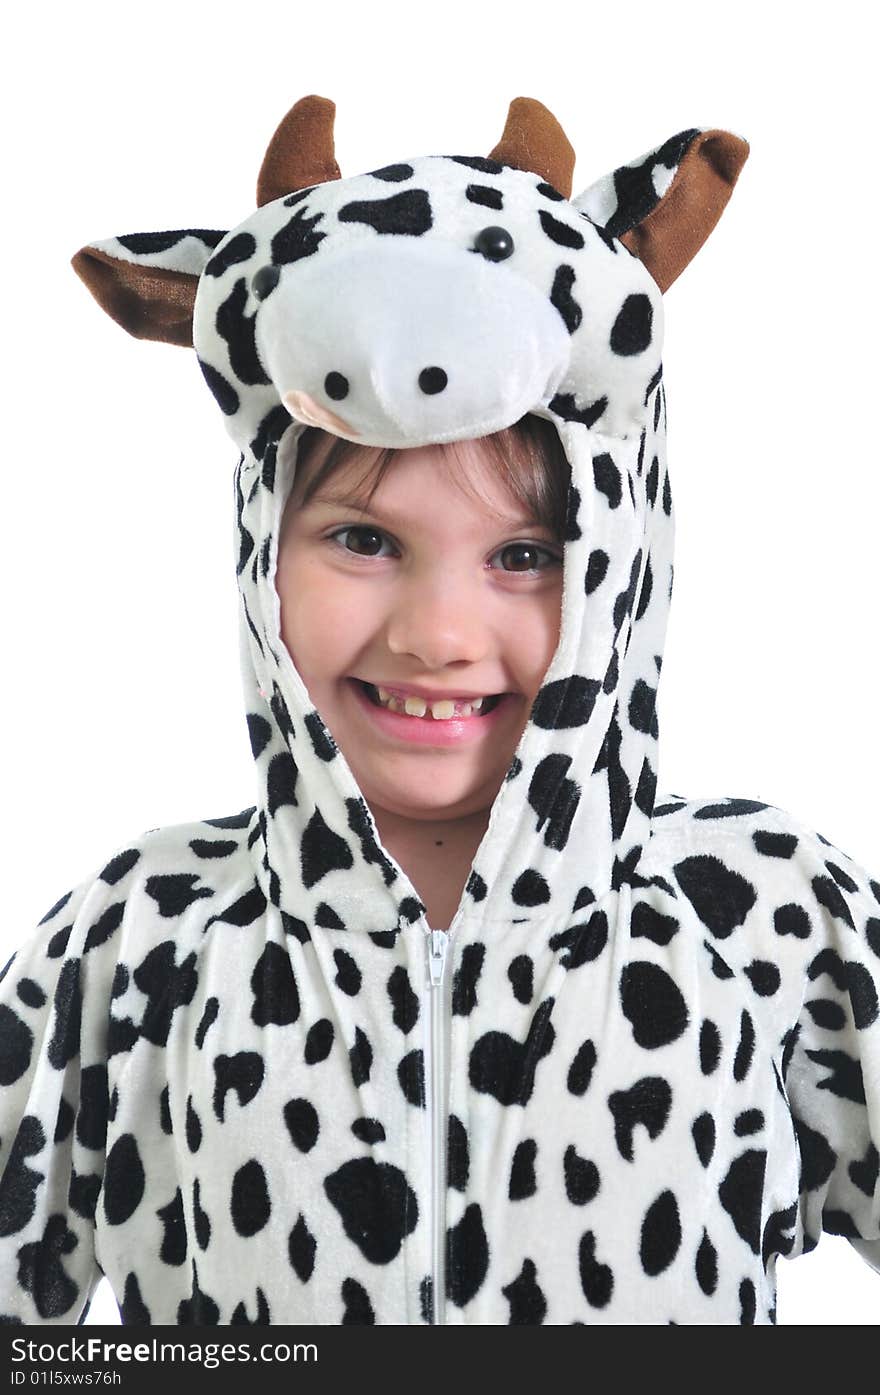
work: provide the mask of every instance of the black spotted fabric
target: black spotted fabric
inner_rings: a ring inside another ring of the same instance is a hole
[[[665,446],[661,295],[645,268],[617,238],[662,197],[695,130],[567,201],[536,176],[475,156],[422,157],[280,197],[231,230],[128,235],[95,245],[109,256],[199,276],[193,345],[240,455],[233,486],[242,681],[257,797],[240,813],[153,829],[130,840],[55,903],[7,961],[0,984],[0,1315],[5,1323],[76,1324],[104,1273],[126,1324],[773,1324],[776,1265],[836,1233],[880,1270],[880,883],[819,834],[761,800],[657,796],[657,693],[672,580],[673,509]],[[282,644],[274,579],[279,524],[304,426],[280,401],[291,385],[330,396],[359,440],[402,446],[488,433],[532,411],[554,422],[570,465],[561,636],[450,927],[431,927],[415,886],[381,844],[369,809]],[[432,930],[449,930],[445,975],[432,985],[428,949]],[[360,392],[372,369],[384,392]]]

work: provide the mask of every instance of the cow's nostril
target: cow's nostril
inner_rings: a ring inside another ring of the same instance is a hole
[[[432,366],[423,369],[420,373],[418,380],[420,388],[427,394],[435,394],[444,390],[448,382],[447,373],[440,367]]]
[[[334,400],[342,400],[348,395],[349,389],[349,383],[346,377],[337,371],[332,371],[325,376],[324,387],[326,392],[329,397]]]

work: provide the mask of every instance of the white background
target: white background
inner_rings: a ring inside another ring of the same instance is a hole
[[[868,7],[674,3],[486,5],[298,4],[151,4],[19,7],[6,23],[7,70],[0,97],[5,145],[3,244],[5,446],[2,567],[5,677],[2,693],[4,905],[0,944],[3,960],[58,897],[127,840],[159,824],[231,814],[254,802],[255,786],[239,688],[232,478],[237,454],[190,351],[131,338],[103,314],[68,265],[80,245],[116,234],[192,226],[228,229],[253,211],[258,166],[276,124],[297,98],[312,91],[336,101],[336,157],[345,176],[421,153],[488,153],[500,136],[511,97],[533,95],[552,109],[577,150],[574,192],[689,126],[722,126],[748,138],[753,151],[718,228],[666,296],[669,451],[677,521],[676,581],[660,698],[662,792],[765,799],[807,821],[876,876],[880,873],[880,751],[877,740],[877,520],[880,509],[876,408],[878,298],[875,52]],[[778,1266],[779,1323],[880,1323],[880,1278],[840,1239],[826,1236],[813,1254]],[[103,1289],[90,1318],[113,1320],[113,1296]]]

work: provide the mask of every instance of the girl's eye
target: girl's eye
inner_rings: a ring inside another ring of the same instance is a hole
[[[511,564],[502,569],[514,572],[529,572],[542,571],[553,565],[561,562],[561,558],[549,549],[534,543],[517,542],[505,545],[495,556],[511,559]],[[542,564],[538,561],[541,557],[545,558]]]
[[[330,535],[333,540],[338,542],[346,550],[352,552],[356,555],[373,557],[383,555],[379,550],[383,541],[388,541],[386,535],[379,530],[367,525],[350,525]],[[349,535],[354,541],[353,547],[343,540],[345,535]]]

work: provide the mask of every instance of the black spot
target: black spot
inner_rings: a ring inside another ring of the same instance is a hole
[[[36,1205],[36,1194],[45,1174],[28,1166],[27,1159],[40,1153],[46,1144],[45,1134],[39,1119],[32,1115],[25,1115],[22,1119],[9,1152],[7,1162],[0,1181],[0,1236],[4,1237],[18,1233],[30,1220],[34,1213]]]
[[[725,1177],[719,1185],[718,1194],[722,1205],[729,1215],[737,1232],[757,1256],[760,1251],[760,1231],[766,1152],[761,1150],[748,1150],[733,1161]]]
[[[351,1128],[353,1135],[361,1141],[370,1145],[386,1141],[386,1130],[379,1119],[362,1117],[352,1123]]]
[[[397,1079],[404,1097],[408,1103],[417,1108],[425,1108],[425,1081],[423,1055],[421,1048],[415,1048],[404,1055],[399,1061],[397,1071]]]
[[[608,400],[607,396],[600,398],[584,407],[579,407],[574,394],[556,394],[549,404],[549,409],[564,420],[576,421],[590,428],[604,413],[608,405]]]
[[[145,1190],[145,1175],[136,1140],[133,1134],[127,1133],[118,1137],[107,1154],[103,1190],[103,1205],[106,1218],[110,1225],[122,1224],[132,1216],[140,1204]]]
[[[82,1069],[80,1077],[80,1100],[76,1120],[76,1137],[84,1147],[101,1151],[105,1148],[107,1133],[109,1096],[107,1067],[103,1062]]]
[[[80,1042],[81,1012],[80,963],[77,957],[66,961],[62,967],[56,986],[54,999],[55,1021],[54,1031],[48,1052],[50,1063],[60,1071],[79,1054]],[[4,1041],[4,1053],[8,1050]]]
[[[328,1198],[339,1214],[345,1234],[372,1264],[389,1264],[397,1256],[404,1238],[414,1230],[419,1218],[418,1199],[400,1168],[386,1162],[378,1162],[369,1156],[349,1160],[325,1178],[324,1187]]]
[[[596,909],[586,921],[572,926],[549,939],[549,947],[555,951],[566,950],[560,957],[560,963],[569,970],[575,969],[586,963],[594,961],[602,953],[608,940],[608,920],[605,911]]]
[[[422,235],[433,226],[428,193],[422,189],[411,189],[384,199],[354,201],[337,210],[337,218],[340,223],[358,222],[367,224],[380,234],[399,234]]]
[[[407,1034],[413,1029],[419,1019],[420,1007],[418,994],[412,988],[408,973],[403,965],[397,965],[389,977],[387,984],[387,991],[392,1007],[392,1019],[395,1025],[402,1033]]]
[[[202,1049],[207,1031],[217,1018],[219,1010],[219,1000],[213,996],[206,1000],[205,1006],[195,1034],[195,1043],[198,1049]]]
[[[605,496],[611,509],[615,509],[620,506],[622,499],[622,484],[620,471],[609,453],[605,452],[594,456],[592,462],[594,479],[597,490]]]
[[[752,835],[752,841],[757,851],[763,855],[788,859],[792,857],[798,845],[798,840],[795,835],[764,830],[755,830]]]
[[[462,951],[460,965],[454,976],[452,998],[452,1015],[457,1016],[468,1016],[477,1004],[476,990],[485,957],[485,947],[480,941],[465,945]]]
[[[533,962],[530,956],[526,954],[522,954],[515,957],[508,967],[508,978],[511,984],[514,995],[518,1002],[525,1004],[531,1002],[533,994]]]
[[[286,1026],[298,1021],[300,1013],[300,1000],[289,954],[283,946],[268,940],[251,974],[250,985],[253,998],[251,1017],[257,1026],[264,1027],[270,1024]]]
[[[576,277],[574,268],[563,263],[556,270],[550,295],[550,302],[557,309],[569,333],[574,334],[582,322],[583,312],[581,307],[571,294]]]
[[[31,1295],[39,1316],[46,1322],[61,1318],[72,1306],[79,1292],[78,1286],[63,1267],[62,1257],[71,1254],[78,1244],[76,1234],[68,1228],[64,1215],[59,1213],[49,1217],[40,1240],[23,1246],[17,1251],[18,1265],[17,1277],[19,1286]]]
[[[594,1199],[598,1193],[600,1185],[600,1176],[596,1164],[591,1160],[580,1156],[575,1146],[571,1144],[566,1148],[563,1160],[563,1170],[566,1194],[570,1202],[575,1205],[583,1205]]]
[[[649,347],[652,338],[653,308],[649,298],[644,292],[628,295],[615,320],[610,337],[610,347],[615,354],[628,356],[640,353]]]
[[[215,1078],[213,1105],[215,1115],[221,1123],[225,1121],[226,1095],[232,1088],[238,1097],[239,1105],[243,1107],[255,1097],[261,1087],[264,1075],[264,1062],[260,1053],[243,1051],[233,1056],[222,1054],[217,1056],[213,1062]]]
[[[678,932],[679,922],[675,917],[663,914],[648,902],[639,901],[633,904],[630,921],[630,932],[631,938],[643,936],[655,944],[664,947],[669,944],[674,935]]]
[[[584,236],[576,229],[554,217],[548,210],[540,209],[538,211],[541,225],[544,232],[555,244],[574,249],[582,249],[585,244]]]
[[[132,1271],[128,1273],[125,1281],[123,1295],[119,1305],[121,1320],[124,1325],[152,1325],[152,1318],[149,1310],[143,1302],[136,1274]]]
[[[710,854],[699,854],[687,858],[676,864],[673,870],[682,890],[702,922],[717,938],[727,938],[737,926],[742,924],[757,899],[757,893],[751,882],[737,872],[731,869],[718,857]]]
[[[248,315],[246,311],[249,299],[247,280],[243,277],[238,279],[227,297],[217,308],[215,316],[215,328],[218,335],[226,342],[231,369],[239,381],[248,386],[268,386],[271,382],[260,361],[255,342],[256,314]]]
[[[204,276],[220,277],[230,267],[248,260],[256,251],[256,240],[251,233],[241,232],[233,237],[218,251],[209,259],[204,269]]]
[[[667,1189],[660,1193],[648,1209],[642,1223],[640,1239],[640,1258],[644,1272],[655,1277],[670,1265],[678,1252],[682,1236],[678,1204],[674,1193]]]
[[[357,1280],[348,1277],[342,1281],[341,1294],[345,1306],[340,1325],[375,1325],[375,1315],[367,1291]]]
[[[179,1008],[192,1002],[198,982],[195,951],[191,952],[178,966],[175,961],[176,947],[173,939],[152,947],[133,973],[133,979],[139,990],[149,997],[140,1026],[141,1035],[156,1045],[166,1046],[174,1012]]]
[[[601,685],[598,681],[575,674],[569,677],[552,681],[541,688],[535,698],[530,716],[531,721],[541,729],[558,730],[580,727],[589,721]]]
[[[34,1039],[32,1030],[22,1020],[6,1003],[0,1003],[0,1085],[11,1085],[26,1072],[30,1064],[32,1047]]]
[[[312,1277],[317,1249],[317,1241],[307,1225],[304,1216],[300,1213],[291,1231],[288,1242],[288,1255],[291,1266],[301,1282],[306,1283]]]
[[[695,1270],[698,1283],[703,1293],[710,1297],[716,1290],[718,1279],[718,1267],[717,1252],[704,1228],[702,1237],[696,1257]]]
[[[211,1225],[210,1218],[201,1206],[200,1180],[196,1178],[193,1185],[193,1210],[196,1240],[202,1250],[207,1249],[211,1236]]]
[[[329,873],[335,870],[347,870],[353,866],[353,857],[348,843],[330,829],[316,807],[302,836],[300,852],[301,860],[301,873],[304,886],[309,889]]]
[[[450,1113],[448,1119],[447,1142],[447,1180],[449,1186],[463,1192],[467,1184],[469,1172],[469,1151],[466,1131],[461,1121],[454,1113]]]
[[[337,947],[333,952],[333,957],[336,968],[335,983],[338,988],[349,997],[356,996],[360,991],[362,980],[361,972],[354,957],[346,951]]]
[[[304,1050],[304,1059],[307,1065],[311,1065],[322,1062],[328,1057],[333,1044],[334,1036],[334,1030],[332,1022],[326,1017],[313,1024],[308,1032]]]
[[[667,1124],[672,1102],[672,1091],[668,1083],[663,1077],[652,1076],[639,1079],[627,1090],[615,1090],[608,1096],[608,1105],[614,1120],[615,1141],[619,1154],[628,1161],[634,1161],[633,1134],[637,1125],[643,1125],[650,1139],[657,1138]]]
[[[605,578],[609,564],[609,558],[607,553],[600,549],[591,551],[588,561],[587,569],[585,575],[585,592],[588,596],[593,593]]]
[[[29,978],[23,978],[18,983],[16,992],[19,998],[25,1006],[36,1009],[42,1006],[46,1000],[46,995],[37,983]]]
[[[234,1175],[231,1193],[230,1210],[232,1220],[237,1234],[247,1237],[257,1234],[268,1222],[271,1206],[266,1178],[263,1168],[257,1160],[252,1159],[239,1168]]]
[[[477,1203],[470,1203],[458,1223],[447,1230],[447,1296],[457,1307],[464,1307],[477,1293],[485,1280],[489,1261],[489,1250],[480,1207]]]
[[[704,1111],[693,1122],[691,1132],[697,1155],[704,1168],[708,1166],[714,1153],[716,1138],[716,1130],[714,1120],[710,1114]]]
[[[287,265],[314,254],[326,234],[318,229],[316,225],[323,219],[324,215],[320,210],[310,217],[305,207],[299,207],[287,224],[274,235],[271,242],[271,259],[274,264]],[[289,208],[292,204],[285,200],[285,206]],[[307,191],[298,191],[301,195]]]
[[[190,1095],[187,1099],[185,1129],[187,1144],[190,1153],[196,1153],[201,1145],[203,1134],[201,1122]]]
[[[638,961],[626,965],[621,973],[620,992],[623,1013],[630,1022],[634,1038],[638,1045],[646,1049],[654,1049],[668,1044],[682,1035],[688,1024],[689,1018],[685,1000],[678,986],[667,972],[651,961]]]
[[[531,1098],[534,1087],[536,1070],[541,1060],[551,1052],[555,1038],[555,1031],[550,1021],[554,999],[549,997],[539,1007],[533,1016],[525,1042],[521,1044],[505,1032],[489,1031],[478,1038],[471,1051],[469,1061],[469,1080],[474,1089],[492,1096],[505,1105],[519,1104],[525,1106]]]
[[[373,1051],[368,1037],[358,1025],[355,1029],[355,1041],[348,1054],[353,1084],[357,1087],[369,1080],[373,1057]]]
[[[368,172],[371,176],[387,182],[402,182],[414,175],[413,167],[407,163],[396,163]]]
[[[192,237],[202,241],[208,248],[215,248],[228,233],[224,231],[201,229],[182,229],[177,230],[127,234],[119,236],[117,240],[123,247],[136,255],[146,255],[160,253],[179,245],[187,237]]]
[[[603,1308],[607,1306],[612,1294],[614,1283],[613,1275],[610,1267],[599,1262],[595,1256],[595,1234],[588,1230],[580,1239],[578,1251],[578,1257],[581,1286],[585,1297],[592,1307]]]
[[[716,1069],[720,1058],[721,1047],[720,1034],[715,1023],[709,1019],[705,1019],[702,1024],[700,1034],[700,1061],[702,1073],[707,1076]]]
[[[511,896],[513,903],[517,906],[530,907],[546,904],[550,899],[550,888],[543,876],[534,869],[529,868],[518,876],[511,890]]]
[[[566,845],[575,813],[579,803],[581,792],[580,786],[574,781],[565,777],[572,758],[561,753],[555,753],[542,758],[535,770],[528,789],[528,801],[538,816],[536,831],[544,830],[544,841],[546,846],[561,851]]]
[[[503,1286],[501,1291],[510,1304],[509,1325],[540,1325],[544,1320],[547,1310],[547,1301],[537,1282],[535,1263],[529,1258],[524,1258],[518,1276],[510,1283]]]
[[[318,1114],[313,1104],[307,1099],[300,1097],[292,1099],[285,1104],[283,1113],[285,1123],[293,1143],[300,1152],[307,1153],[313,1148],[319,1136],[320,1126]]]
[[[754,990],[759,996],[766,997],[771,996],[777,992],[781,984],[781,975],[777,966],[770,961],[762,960],[753,960],[744,970]]]
[[[272,756],[266,775],[267,811],[270,816],[274,815],[278,809],[286,805],[297,807],[298,802],[295,796],[295,789],[298,777],[298,769],[293,757],[287,750]]]
[[[173,1266],[180,1266],[186,1261],[187,1247],[187,1237],[181,1189],[178,1187],[172,1200],[165,1207],[157,1209],[157,1214],[163,1225],[163,1236],[160,1251],[160,1257],[164,1263]]]
[[[570,1093],[579,1096],[583,1095],[589,1086],[597,1058],[595,1046],[592,1040],[586,1039],[576,1053],[568,1072],[567,1081],[567,1087]]]
[[[781,935],[790,934],[803,939],[807,938],[811,932],[811,924],[809,916],[805,908],[796,903],[788,903],[774,910],[773,920],[776,933]]]
[[[468,201],[476,205],[487,206],[497,211],[503,209],[503,196],[501,190],[481,184],[470,184],[466,187],[465,194]]]
[[[508,1197],[512,1201],[525,1199],[535,1194],[537,1190],[535,1167],[537,1152],[537,1143],[533,1138],[520,1140],[515,1150],[511,1166],[508,1190]]]

